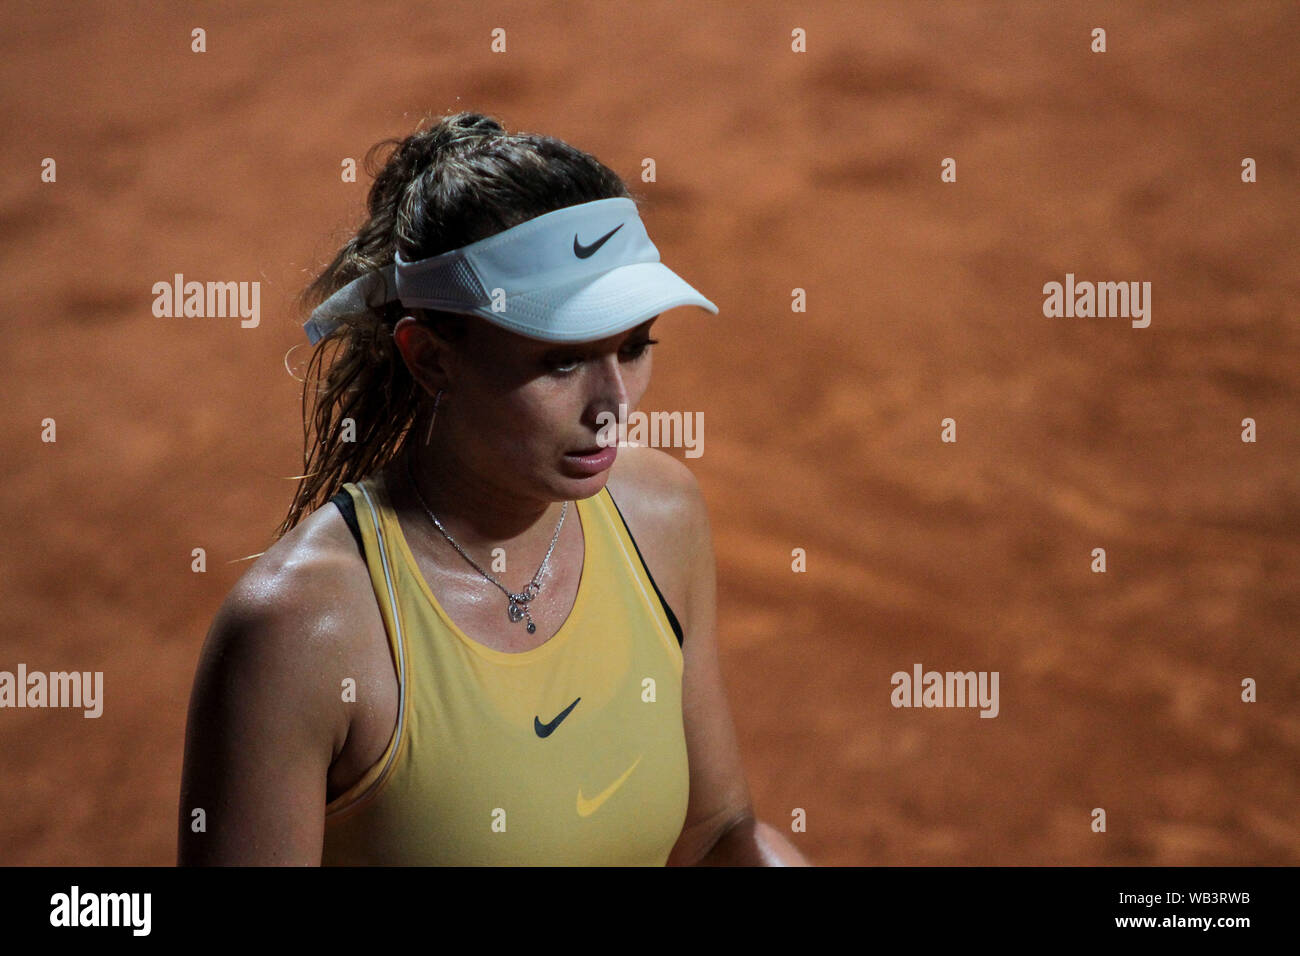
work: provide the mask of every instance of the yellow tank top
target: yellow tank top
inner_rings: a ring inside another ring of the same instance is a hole
[[[654,583],[607,489],[576,504],[585,542],[584,561],[574,608],[558,632],[537,648],[521,653],[500,652],[471,640],[446,614],[419,571],[380,482],[369,478],[343,486],[354,502],[367,563],[399,680],[399,718],[386,752],[357,783],[326,806],[322,865],[664,865],[680,833],[687,810],[689,776],[681,704],[682,652]]]

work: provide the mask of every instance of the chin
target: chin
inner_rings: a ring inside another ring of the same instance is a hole
[[[610,473],[610,469],[606,469],[596,474],[581,476],[564,471],[560,472],[561,478],[560,483],[561,495],[567,500],[585,499],[596,495],[606,486]]]

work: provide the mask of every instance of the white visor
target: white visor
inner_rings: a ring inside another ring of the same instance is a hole
[[[313,345],[338,326],[337,317],[396,300],[409,307],[478,315],[501,327],[533,339],[561,343],[586,341],[617,334],[675,306],[695,305],[717,314],[717,307],[665,265],[647,234],[632,198],[610,198],[579,204],[541,215],[498,234],[444,254],[408,263],[398,255],[394,264],[348,283],[314,310],[304,329]]]

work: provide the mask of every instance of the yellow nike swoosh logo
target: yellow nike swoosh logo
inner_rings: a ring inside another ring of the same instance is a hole
[[[642,755],[618,778],[608,787],[597,796],[589,800],[584,798],[581,787],[579,787],[576,806],[578,815],[585,818],[596,812],[602,804],[612,796],[630,776],[642,759]]]

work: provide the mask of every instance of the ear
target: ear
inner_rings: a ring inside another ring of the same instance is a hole
[[[449,373],[453,352],[451,344],[441,337],[429,326],[420,322],[413,316],[405,315],[395,324],[393,335],[396,346],[412,376],[432,394],[449,388],[451,381]]]

